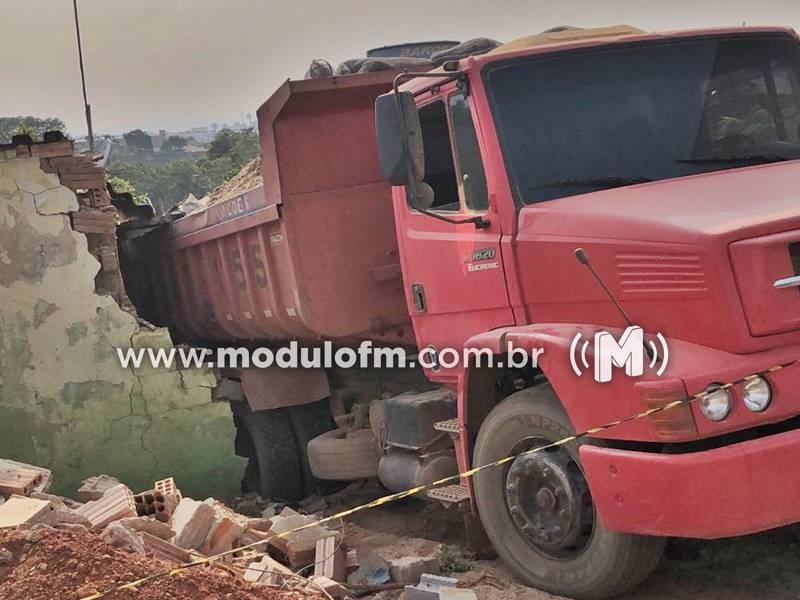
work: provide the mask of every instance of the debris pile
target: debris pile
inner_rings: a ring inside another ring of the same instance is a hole
[[[235,198],[253,190],[263,185],[262,166],[260,157],[245,164],[237,174],[225,181],[208,194],[198,200],[192,193],[182,202],[173,209],[184,216],[203,211],[209,207]]]
[[[319,585],[267,555],[272,550],[273,522],[267,519],[253,519],[239,514],[214,499],[199,501],[183,496],[171,477],[154,483],[151,489],[136,493],[123,483],[105,474],[85,479],[73,500],[47,493],[52,473],[45,469],[0,458],[0,598],[80,599],[156,573],[263,540],[264,545],[228,555],[139,589],[138,598],[205,598],[286,599],[323,597]],[[293,560],[293,566],[310,555],[302,552],[311,543],[310,562],[314,561],[315,538],[333,533],[321,527],[284,540],[280,551]],[[286,531],[300,514],[291,512],[275,519]]]
[[[449,61],[458,60],[486,53],[500,46],[500,42],[491,39],[480,37],[446,47],[437,51],[429,52],[430,48],[426,48],[429,44],[422,43],[416,48],[393,47],[399,53],[395,56],[374,55],[346,60],[340,63],[335,69],[326,59],[313,59],[305,75],[305,79],[320,79],[330,77],[390,70],[428,71]]]
[[[233,508],[211,497],[202,501],[183,496],[172,477],[155,482],[151,489],[135,492],[114,477],[99,474],[84,481],[75,494],[77,500],[47,493],[52,474],[46,469],[0,458],[0,598],[61,599],[80,600],[157,573],[166,573],[180,565],[203,563],[136,588],[139,598],[265,598],[270,599],[319,598],[342,599],[392,589],[414,595],[413,587],[422,585],[441,570],[438,554],[384,559],[371,549],[347,547],[344,522],[339,529],[316,524],[334,504],[364,492],[360,482],[327,497],[312,496],[293,508],[269,502],[257,516],[252,516],[257,504],[241,500]],[[249,516],[236,511],[245,507]]]
[[[35,526],[0,530],[0,597],[31,600],[60,600],[85,598],[119,584],[144,577],[164,568],[165,564],[159,560],[118,549],[106,539],[100,539],[81,526],[55,527]],[[225,569],[222,564],[188,570],[175,577],[164,578],[133,593],[117,594],[111,597],[133,597],[150,600],[175,600],[235,598],[239,600],[296,600],[319,597],[302,592],[273,590],[268,588],[257,588],[243,580],[235,571]]]

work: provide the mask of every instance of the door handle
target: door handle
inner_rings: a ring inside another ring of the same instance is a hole
[[[425,297],[424,288],[423,284],[418,283],[414,283],[411,287],[412,295],[414,303],[415,310],[421,313],[426,311],[426,302]]]
[[[800,275],[795,276],[779,279],[774,282],[774,288],[779,289],[783,289],[791,287],[796,287],[800,286]]]

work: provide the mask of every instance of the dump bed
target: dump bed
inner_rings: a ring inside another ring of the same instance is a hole
[[[287,81],[258,110],[264,185],[185,217],[149,238],[150,260],[137,262],[135,303],[154,307],[159,321],[168,324],[188,340],[219,340],[332,339],[346,343],[363,339],[389,343],[414,344],[403,291],[389,185],[384,183],[377,160],[373,106],[376,96],[390,89],[395,72],[383,72],[317,80]]]

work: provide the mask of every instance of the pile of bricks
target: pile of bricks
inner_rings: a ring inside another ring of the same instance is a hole
[[[300,562],[314,563],[319,538],[337,534],[323,527],[309,529],[302,535],[292,535],[278,544],[271,519],[245,517],[212,498],[202,501],[184,497],[172,477],[156,481],[149,490],[135,493],[125,484],[108,475],[96,475],[85,480],[76,493],[77,500],[49,494],[50,470],[0,458],[0,528],[78,526],[94,532],[111,545],[126,551],[157,558],[173,565],[191,563],[203,557],[214,556],[254,542],[264,542],[258,547],[230,554],[220,559],[217,567],[240,576],[252,584],[302,590],[309,588],[317,592],[322,587],[335,592],[340,587],[342,593],[332,597],[343,597],[344,587],[320,574],[312,581],[296,574]],[[306,522],[311,518],[287,509],[273,519],[282,532],[291,529],[298,518]],[[343,573],[338,565],[329,574]]]
[[[183,498],[176,486],[173,478],[169,478],[155,482],[153,489],[136,495],[134,498],[137,514],[140,516],[153,516],[158,520],[164,522],[169,522],[173,512]]]
[[[224,554],[213,563],[217,569],[236,574],[253,585],[305,591],[336,599],[369,590],[406,588],[408,598],[470,598],[463,594],[452,596],[457,590],[451,580],[431,576],[439,573],[438,553],[423,557],[408,556],[387,560],[368,550],[348,548],[342,533],[317,524],[318,517],[285,507],[277,514],[271,506],[258,518],[246,517],[213,498],[200,501],[184,496],[171,477],[157,481],[147,490],[135,493],[125,484],[108,475],[99,475],[86,479],[77,491],[75,500],[47,493],[51,475],[47,469],[0,459],[0,527],[77,526],[96,533],[112,546],[145,556],[154,557],[173,565],[192,563],[202,558]],[[300,504],[299,510],[318,511],[327,508],[327,499],[317,498]]]
[[[31,469],[19,468],[0,468],[0,493],[6,496],[15,495],[29,496],[37,484],[42,480],[43,474],[39,471]]]

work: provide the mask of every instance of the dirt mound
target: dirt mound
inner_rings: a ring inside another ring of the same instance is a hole
[[[233,177],[216,188],[209,196],[208,204],[213,205],[235,197],[251,190],[259,186],[263,185],[263,181],[261,167],[261,161],[260,157],[248,163]]]
[[[11,600],[77,600],[121,583],[125,583],[169,568],[168,564],[153,558],[148,558],[116,549],[82,528],[58,529],[38,527],[34,529],[14,529],[0,530],[0,598]],[[128,591],[111,594],[111,598],[135,597],[140,600],[223,600],[299,600],[319,597],[295,591],[288,591],[252,586],[241,579],[218,568],[196,567],[173,577],[167,577],[151,582],[134,592]]]

